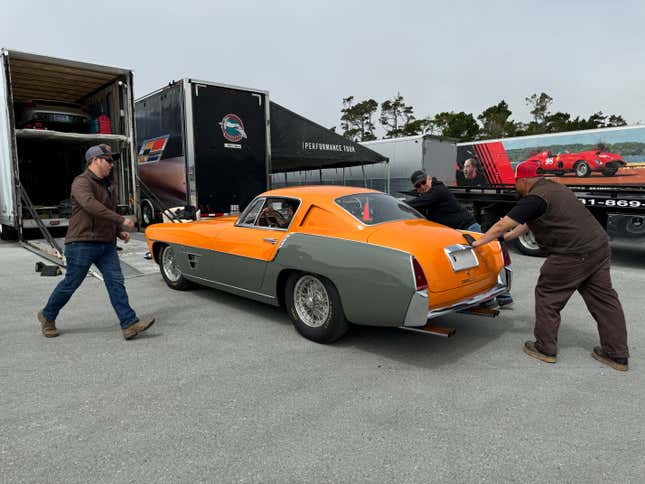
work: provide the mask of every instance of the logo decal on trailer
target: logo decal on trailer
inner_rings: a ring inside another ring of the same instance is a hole
[[[226,140],[233,142],[238,142],[244,138],[247,138],[242,120],[237,115],[233,114],[226,114],[222,120],[219,124],[221,128],[222,133]]]
[[[145,140],[142,145],[138,154],[138,159],[137,157],[138,164],[145,164],[157,162],[161,159],[170,135],[164,135],[156,138]]]

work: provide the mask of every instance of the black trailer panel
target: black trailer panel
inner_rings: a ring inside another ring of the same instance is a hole
[[[258,194],[266,190],[270,165],[268,92],[186,79],[182,79],[137,100],[135,106],[137,125],[138,172],[142,190],[142,212],[145,225],[158,219],[161,212],[168,208],[188,205],[200,210],[202,216],[216,215],[241,210]]]
[[[194,129],[194,164],[195,172],[196,204],[203,214],[229,213],[232,205],[242,209],[258,194],[266,190],[268,185],[267,121],[266,117],[268,96],[264,93],[236,89],[214,85],[196,83],[191,85],[192,117],[192,125]]]

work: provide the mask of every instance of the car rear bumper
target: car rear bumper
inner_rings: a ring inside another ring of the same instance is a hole
[[[427,310],[428,304],[428,295],[427,291],[417,291],[413,296],[410,303],[403,326],[407,327],[422,326],[426,325],[428,320],[444,315],[468,309],[479,305],[483,303],[509,291],[511,287],[512,271],[511,266],[506,266],[500,271],[496,285],[486,291],[480,293],[453,305]]]
[[[442,308],[438,308],[428,311],[427,316],[428,319],[432,319],[443,315],[468,309],[476,306],[506,292],[508,290],[506,285],[498,282],[494,287],[484,292],[465,300],[463,300],[456,304]]]

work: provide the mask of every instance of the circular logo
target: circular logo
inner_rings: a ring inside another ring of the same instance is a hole
[[[242,120],[241,118],[234,114],[226,114],[223,118],[219,124],[221,128],[222,133],[226,140],[233,142],[238,142],[244,138],[247,138]]]

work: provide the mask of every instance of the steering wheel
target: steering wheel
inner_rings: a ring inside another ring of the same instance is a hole
[[[279,216],[279,212],[278,212],[271,208],[268,210],[263,212],[260,217],[258,221],[258,225],[262,226],[266,226],[274,228],[278,228],[281,227],[281,220]]]

